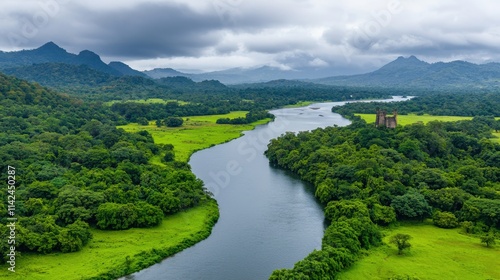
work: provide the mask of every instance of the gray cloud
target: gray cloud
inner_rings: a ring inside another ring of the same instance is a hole
[[[106,59],[119,59],[142,68],[162,67],[199,68],[215,71],[214,67],[276,65],[291,68],[310,67],[327,68],[336,73],[371,70],[401,55],[413,55],[430,60],[468,59],[474,62],[499,61],[500,29],[500,19],[497,14],[500,4],[492,0],[476,0],[473,4],[466,0],[423,0],[419,1],[393,0],[334,1],[314,0],[277,0],[273,1],[255,0],[193,0],[189,1],[173,0],[126,0],[116,1],[89,0],[85,2],[66,0],[3,0],[0,6],[0,49],[7,50],[37,47],[48,41],[53,41],[72,52],[88,49],[95,51]],[[57,8],[51,8],[50,3],[58,3]],[[395,4],[399,5],[397,11],[393,9]]]
[[[199,13],[193,10],[186,5],[174,4],[143,3],[134,7],[113,11],[92,11],[80,6],[77,16],[80,22],[86,21],[90,22],[79,32],[92,43],[88,46],[106,56],[114,56],[130,58],[144,58],[186,56],[201,56],[204,50],[220,41],[221,35],[218,31],[222,29],[222,23],[215,14]]]

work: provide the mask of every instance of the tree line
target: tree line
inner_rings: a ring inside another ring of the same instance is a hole
[[[274,115],[271,114],[264,110],[259,110],[261,111],[251,111],[246,114],[245,117],[241,117],[232,119],[226,118],[221,118],[216,121],[217,124],[247,124],[255,122],[264,119],[268,118],[270,119],[274,119]]]
[[[351,116],[355,113],[363,113],[372,114],[376,112],[377,108],[388,108],[388,113],[397,110],[399,114],[415,114],[419,115],[426,114],[442,116],[491,116],[500,117],[500,101],[497,93],[465,92],[460,92],[446,93],[440,92],[432,94],[424,94],[416,97],[408,101],[402,102],[384,103],[378,102],[360,103],[350,103],[343,106],[333,107],[332,111],[345,116]]]

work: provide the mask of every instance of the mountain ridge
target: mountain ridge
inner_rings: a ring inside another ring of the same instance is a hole
[[[500,87],[500,63],[492,62],[484,64],[475,64],[470,62],[458,60],[449,62],[440,62],[430,63],[420,60],[414,55],[407,57],[400,56],[376,70],[368,73],[352,75],[340,75],[334,76],[327,73],[327,69],[315,68],[284,69],[272,66],[263,66],[251,68],[244,68],[240,67],[217,71],[201,73],[186,73],[170,68],[159,68],[143,71],[137,71],[121,61],[113,61],[108,64],[102,61],[99,55],[89,50],[83,50],[77,54],[73,54],[51,41],[35,49],[10,52],[0,52],[0,71],[27,78],[38,82],[41,78],[50,85],[58,82],[46,77],[52,73],[56,76],[61,76],[60,70],[67,69],[76,73],[70,73],[71,79],[65,79],[72,81],[78,78],[78,68],[84,71],[81,78],[77,83],[84,84],[85,77],[96,76],[96,80],[105,80],[109,78],[90,72],[85,68],[71,67],[64,67],[58,64],[64,64],[78,66],[84,65],[98,72],[116,77],[127,76],[135,76],[150,79],[159,79],[178,76],[185,77],[197,82],[216,80],[227,85],[261,83],[278,80],[302,81],[319,84],[340,86],[405,88],[435,89],[444,88],[479,88],[483,89],[496,88]],[[39,74],[45,66],[48,73]]]
[[[54,63],[61,63],[73,65],[85,65],[97,71],[116,76],[120,76],[127,75],[102,61],[99,55],[89,50],[83,50],[77,54],[73,54],[66,51],[66,50],[51,41],[35,49],[7,52],[0,52],[0,70],[11,69],[19,67],[29,67],[35,64]],[[132,74],[140,76],[145,76],[141,72],[131,69],[134,71],[128,71],[128,75]]]
[[[152,70],[142,71],[153,79],[157,79],[176,76],[181,76],[190,78],[194,81],[199,82],[206,80],[218,80],[225,84],[238,84],[259,83],[263,83],[275,80],[280,80],[284,79],[291,80],[298,80],[311,79],[319,77],[325,77],[329,75],[325,74],[321,74],[320,72],[306,71],[304,69],[294,70],[286,70],[276,67],[266,65],[261,67],[245,68],[239,67],[216,71],[200,73],[183,73],[171,68],[156,68]]]
[[[449,62],[442,62],[428,63],[413,56],[407,58],[400,57],[376,70],[368,73],[348,76],[334,76],[326,78],[311,80],[313,82],[327,85],[346,86],[390,87],[395,88],[399,87],[406,88],[438,88],[442,87],[449,88],[498,88],[500,85],[500,63],[475,64],[470,62],[458,60]]]

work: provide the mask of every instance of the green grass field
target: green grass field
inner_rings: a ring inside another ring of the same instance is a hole
[[[397,255],[397,250],[395,246],[384,245],[369,251],[369,254],[358,261],[347,271],[339,275],[338,279],[344,280],[373,279],[387,279],[396,275],[408,275],[422,280],[433,279],[440,280],[445,279],[449,280],[500,279],[500,245],[493,248],[487,248],[481,244],[478,238],[468,236],[460,234],[458,229],[442,229],[429,224],[405,224],[393,230],[385,230],[386,236],[383,241],[387,242],[390,236],[397,233],[405,233],[414,237],[409,241],[412,245],[411,249],[403,255]]]
[[[214,204],[205,204],[165,218],[160,226],[154,228],[140,229],[132,229],[121,231],[112,231],[92,230],[93,238],[81,251],[73,253],[60,253],[45,255],[40,255],[23,253],[16,261],[16,273],[8,272],[6,265],[1,265],[0,279],[39,280],[58,280],[87,279],[109,271],[123,264],[128,256],[132,258],[139,253],[156,249],[163,249],[186,244],[186,239],[195,239],[199,232],[208,230],[207,221],[216,208]],[[197,242],[201,240],[192,240]]]
[[[135,123],[122,126],[118,126],[128,132],[137,132],[142,130],[146,130],[151,133],[156,144],[170,144],[174,145],[176,160],[187,162],[193,152],[219,144],[240,137],[243,131],[252,130],[256,125],[268,123],[270,119],[262,120],[251,124],[241,125],[216,124],[216,120],[220,118],[230,118],[245,117],[247,112],[243,111],[239,111],[228,114],[219,115],[184,117],[184,123],[182,127],[177,128],[157,127],[153,120],[146,127]],[[150,161],[158,164],[161,162],[159,157],[155,157]]]
[[[492,140],[498,143],[500,143],[500,133],[491,133],[497,138],[493,138]]]
[[[181,105],[185,105],[190,103],[188,102],[177,100],[166,100],[158,98],[147,98],[149,99],[130,100],[125,102],[130,102],[146,104],[151,104],[155,103],[160,104],[166,104],[169,102],[178,102],[180,106]],[[104,103],[104,105],[109,106],[114,105],[112,104],[117,103],[124,102],[121,100],[115,100],[111,101]]]
[[[421,122],[425,124],[431,121],[439,121],[450,122],[462,120],[471,120],[473,117],[450,116],[443,116],[421,115],[398,115],[398,125],[406,125]],[[374,123],[376,118],[376,114],[354,114],[359,116],[363,119],[368,123]]]

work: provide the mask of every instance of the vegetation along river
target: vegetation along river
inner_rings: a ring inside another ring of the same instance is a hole
[[[225,280],[268,279],[273,270],[281,268],[290,268],[312,251],[321,247],[321,241],[325,227],[323,208],[315,198],[313,191],[308,185],[284,171],[270,166],[268,160],[263,154],[269,141],[288,131],[296,132],[334,125],[345,126],[351,122],[330,110],[342,102],[313,104],[307,107],[273,110],[276,120],[270,124],[259,126],[254,130],[246,132],[244,136],[230,142],[197,152],[191,157],[190,164],[194,173],[202,180],[218,201],[220,212],[220,217],[209,238],[147,269],[126,277],[135,280],[155,280],[159,279],[176,280]],[[404,100],[397,97],[388,101]]]

